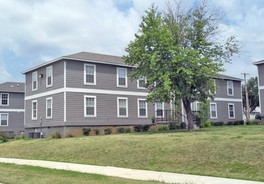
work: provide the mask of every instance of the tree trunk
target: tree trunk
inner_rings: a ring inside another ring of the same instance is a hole
[[[191,101],[186,98],[183,98],[182,100],[185,111],[187,116],[188,126],[188,130],[191,131],[194,129],[193,116],[191,109]]]

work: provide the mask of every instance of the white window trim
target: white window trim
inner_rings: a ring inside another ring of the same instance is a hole
[[[158,118],[164,118],[164,102],[162,102],[162,109],[163,113],[162,111],[162,116],[157,116],[157,103],[155,103],[155,116]]]
[[[34,72],[32,72],[32,91],[34,91],[38,90],[38,72],[36,71]],[[33,82],[34,84],[33,77],[35,74],[36,76],[36,87],[34,90],[33,86],[34,88]]]
[[[47,98],[46,99],[46,119],[52,119],[53,113],[53,98],[51,97]],[[48,116],[48,114],[47,109],[48,111],[47,105],[47,101],[50,100],[51,100],[51,116]]]
[[[228,115],[229,119],[235,119],[235,104],[233,103],[228,103]],[[232,105],[233,107],[233,111],[234,117],[230,117],[230,111],[229,106]]]
[[[32,103],[32,107],[31,112],[32,116],[32,120],[37,120],[38,116],[38,101],[37,100],[33,100]],[[36,117],[33,117],[33,113],[34,115],[33,110],[33,103],[36,103]]]
[[[1,99],[1,104],[0,105],[3,106],[9,106],[9,93],[0,93],[1,94],[0,101]],[[7,100],[7,104],[2,104],[2,94],[7,94],[8,98]]]
[[[97,115],[97,110],[96,112],[97,107],[97,103],[96,96],[94,96],[84,95],[84,117],[96,117]],[[94,98],[94,115],[87,115],[86,108],[86,98]]]
[[[148,118],[148,104],[146,100],[147,99],[137,99],[138,115],[138,118]],[[140,112],[139,101],[145,101],[145,106],[146,104],[145,108],[146,106],[145,110],[146,108],[146,115],[144,116],[140,116]]]
[[[116,79],[117,85],[117,87],[127,88],[128,87],[127,78],[127,68],[117,67],[116,71],[116,75],[117,81]],[[126,73],[125,81],[125,85],[123,86],[124,85],[119,85],[119,72],[118,74],[119,69],[124,69]]]
[[[51,66],[47,67],[46,66],[46,87],[52,87],[53,85],[53,67]],[[49,76],[47,74],[49,72],[47,72],[50,68],[51,72],[51,76],[50,74],[51,79],[51,83],[49,86],[48,82],[48,78]]]
[[[117,117],[122,118],[127,118],[128,116],[128,98],[124,97],[117,97]],[[125,100],[126,100],[126,115],[125,116],[121,115],[120,117],[119,112],[119,100],[122,100],[120,99]]]
[[[7,126],[8,126],[9,122],[9,114],[7,113],[0,113],[0,126],[6,127]],[[2,118],[2,114],[6,114],[7,116],[7,125],[2,125],[1,123],[2,119],[1,116]]]
[[[234,90],[233,81],[227,81],[227,95],[230,96],[234,96]],[[229,94],[229,87],[228,83],[231,82],[232,86],[232,94]]]
[[[84,85],[96,85],[96,65],[92,64],[84,64]],[[94,82],[93,83],[87,82],[86,81],[86,66],[93,66],[94,68]]]
[[[217,103],[211,102],[210,101],[210,119],[217,119],[218,115],[217,110]],[[212,117],[212,113],[211,112],[212,112],[211,105],[214,104],[215,105],[216,117]]]
[[[137,89],[147,89],[144,87],[140,87],[139,84],[139,78],[137,81]],[[142,81],[144,78],[146,84],[147,81],[145,77],[142,77]]]

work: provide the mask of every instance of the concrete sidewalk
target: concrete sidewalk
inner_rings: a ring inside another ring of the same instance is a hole
[[[21,159],[5,158],[0,158],[0,162],[5,163],[11,163],[21,165],[26,165],[43,167],[53,169],[67,170],[80,172],[85,173],[97,174],[116,177],[140,180],[148,180],[159,181],[169,183],[195,184],[264,184],[264,182],[260,182],[240,180],[222,178],[203,176],[183,174],[170,173],[166,172],[160,172],[143,170],[139,170],[123,168],[114,167],[106,166],[97,166],[80,164],[68,163],[48,161],[32,160]]]

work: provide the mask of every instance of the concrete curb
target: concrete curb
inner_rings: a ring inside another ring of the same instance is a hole
[[[85,173],[98,174],[102,175],[118,177],[130,179],[143,180],[148,180],[159,181],[167,183],[172,183],[195,184],[264,184],[264,182],[249,181],[245,180],[241,180],[222,178],[203,176],[183,174],[170,173],[166,172],[162,172],[142,170],[131,169],[115,167],[107,166],[99,166],[79,164],[48,161],[34,160],[19,159],[9,158],[0,158],[0,162],[5,163],[10,163],[20,165],[38,166],[52,169],[67,170]]]

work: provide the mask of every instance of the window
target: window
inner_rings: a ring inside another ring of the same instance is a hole
[[[51,98],[47,98],[46,101],[46,119],[51,119],[52,117],[52,104],[53,106],[52,102],[52,98],[50,97]]]
[[[146,99],[138,99],[138,117],[147,117],[147,103]]]
[[[84,113],[85,111],[84,116],[87,117],[96,117],[96,97],[94,96],[84,96],[84,105],[85,103],[84,109],[85,107]]]
[[[7,93],[1,93],[1,105],[6,106],[10,105],[9,104],[9,94]]]
[[[53,70],[52,66],[50,66],[46,68],[46,87],[51,87],[53,84]]]
[[[232,96],[233,96],[233,81],[227,81],[227,95]]]
[[[96,65],[89,64],[85,64],[84,67],[84,84],[93,85],[97,84],[96,83]]]
[[[235,117],[235,108],[234,104],[229,103],[228,106],[228,114],[230,119],[234,119]]]
[[[145,89],[146,82],[146,78],[144,77],[142,77],[138,79],[137,82],[137,88],[140,89]]]
[[[117,100],[117,112],[118,110],[117,115],[119,117],[128,117],[128,101],[127,103],[128,99],[126,98],[122,98],[118,97]]]
[[[1,120],[0,125],[1,126],[8,126],[8,114],[6,113],[1,113],[0,116],[0,122]]]
[[[164,112],[164,103],[162,102],[156,102],[155,105],[156,117],[160,118],[163,117],[164,117],[163,110]]]
[[[32,120],[36,120],[37,118],[37,112],[38,104],[36,100],[34,101],[32,101]]]
[[[217,117],[217,104],[215,103],[210,103],[210,118],[212,119],[216,119]]]
[[[127,87],[127,69],[125,68],[117,68],[117,86],[120,87]]]
[[[36,71],[32,73],[32,91],[34,91],[38,89],[38,77],[37,79],[38,75],[38,72]]]

